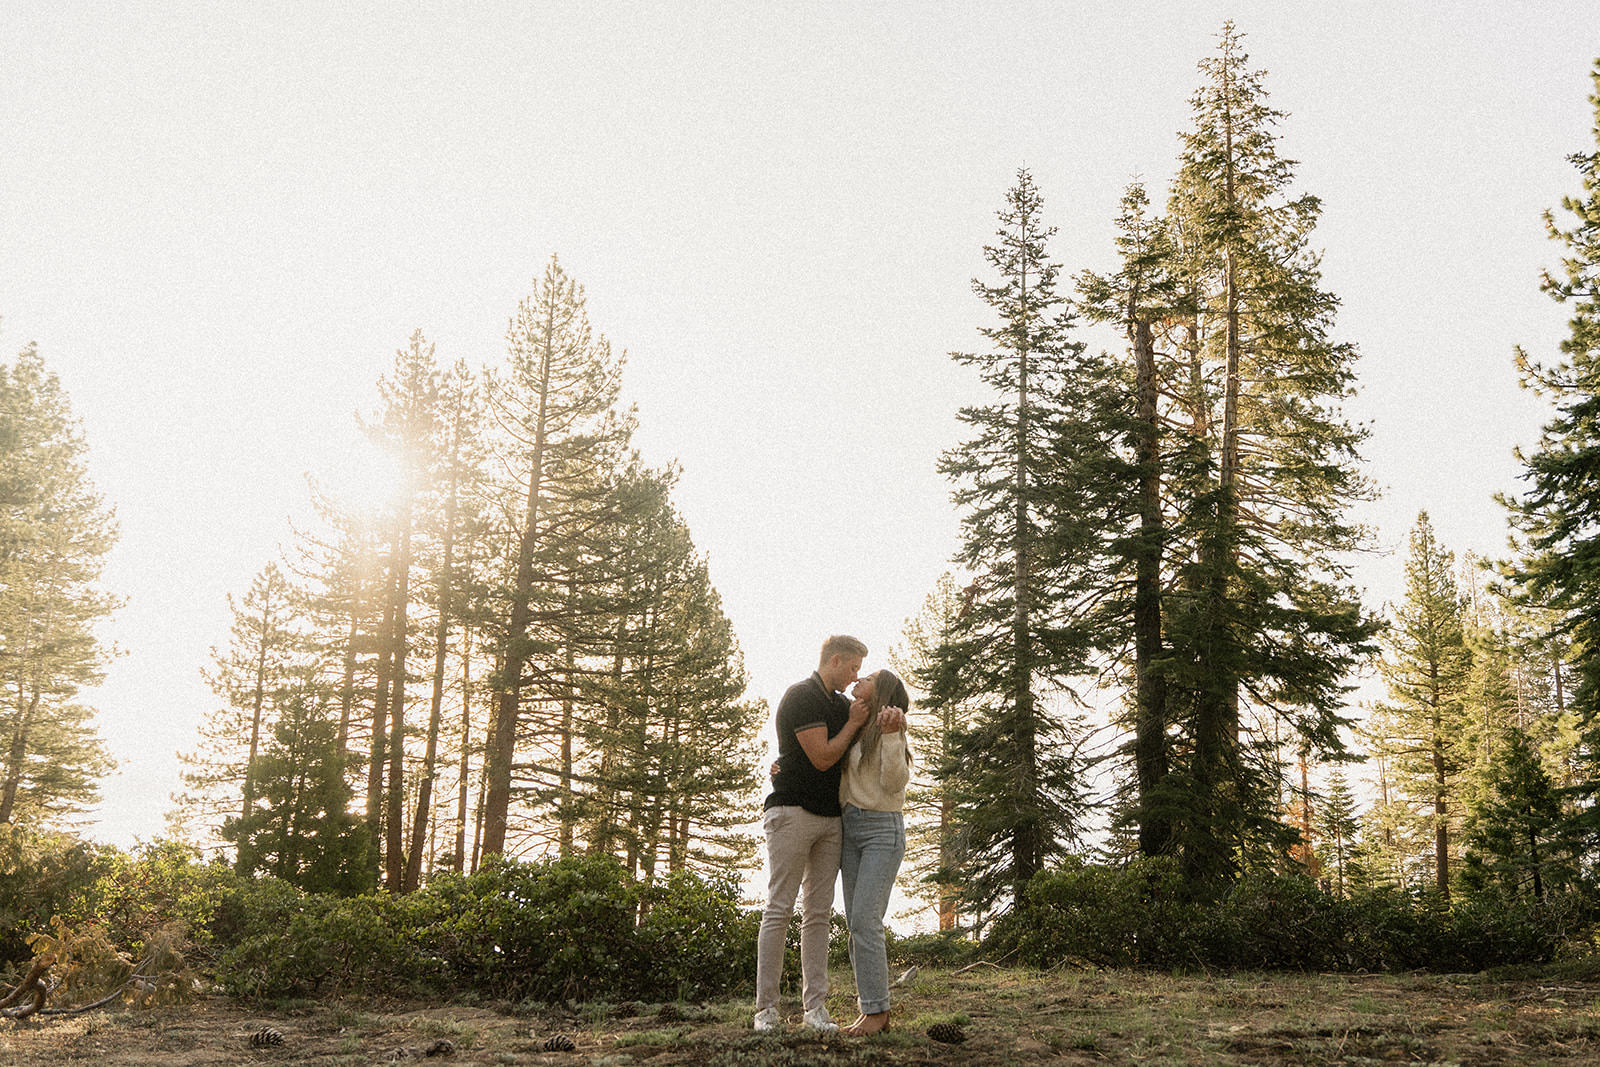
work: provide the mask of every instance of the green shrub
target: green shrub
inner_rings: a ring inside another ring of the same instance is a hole
[[[1023,905],[997,920],[986,943],[994,945],[993,955],[1007,955],[1028,966],[1049,967],[1068,960],[1101,966],[1170,967],[1193,963],[1185,935],[1197,919],[1195,909],[1184,900],[1181,877],[1174,862],[1164,859],[1138,860],[1125,867],[1090,866],[1074,860],[1059,870],[1040,873],[1028,886]]]
[[[114,848],[92,844],[62,833],[36,832],[0,823],[0,965],[22,961],[31,956],[25,937],[48,931],[53,917],[62,916],[76,923],[94,896],[94,887],[113,867],[119,855]]]
[[[688,872],[678,872],[646,891],[647,912],[638,929],[639,948],[649,965],[640,969],[640,987],[633,994],[645,1000],[696,999],[726,991],[729,987],[754,981],[760,913],[739,909],[739,886],[731,879],[707,882]]]
[[[966,963],[976,956],[980,945],[961,931],[952,930],[933,933],[917,934],[893,939],[889,951],[890,959],[902,966],[955,966]]]
[[[1449,951],[1448,908],[1443,898],[1434,893],[1415,895],[1394,887],[1375,887],[1358,891],[1345,903],[1351,915],[1345,947],[1344,968],[1377,972],[1395,972],[1434,967]]]
[[[1548,893],[1543,902],[1524,897],[1507,899],[1494,894],[1479,896],[1460,903],[1450,913],[1451,942],[1458,947],[1461,970],[1479,970],[1515,964],[1549,962],[1587,926],[1587,905],[1577,892]]]
[[[240,878],[223,888],[213,912],[208,932],[211,939],[219,946],[235,947],[255,937],[283,936],[297,916],[315,905],[317,899],[285,881],[270,877]]]
[[[458,908],[428,941],[465,983],[496,997],[550,1001],[568,998],[591,999],[625,990],[646,961],[635,928],[637,890],[627,871],[610,855],[527,864],[497,860],[467,878],[446,877],[434,891],[452,899]]]
[[[1348,912],[1337,899],[1322,891],[1310,878],[1297,874],[1284,875],[1251,873],[1241,878],[1200,928],[1204,933],[1197,953],[1213,965],[1252,970],[1329,970],[1343,966],[1347,956]]]
[[[1578,892],[1550,895],[1545,901],[1460,896],[1453,904],[1434,893],[1411,894],[1397,889],[1368,889],[1347,900],[1331,897],[1303,875],[1251,873],[1241,878],[1221,900],[1211,903],[1188,900],[1177,867],[1168,860],[1139,860],[1117,869],[1074,862],[1034,877],[1021,905],[995,922],[983,949],[991,960],[1008,956],[1025,965],[1044,968],[1073,960],[1098,966],[1341,971],[1474,971],[1513,964],[1550,961],[1566,946],[1584,943],[1593,918],[1593,908]]]
[[[177,842],[159,841],[139,846],[131,854],[117,853],[108,857],[106,870],[76,911],[82,917],[93,919],[103,926],[109,941],[140,955],[147,940],[158,931],[170,932],[175,923],[183,936],[185,954],[195,960],[213,957],[212,922],[225,895],[248,883],[224,864],[203,862],[197,850]]]

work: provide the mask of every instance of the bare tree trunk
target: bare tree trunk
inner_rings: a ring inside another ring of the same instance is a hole
[[[1129,300],[1136,371],[1136,406],[1140,533],[1136,549],[1133,617],[1134,625],[1136,711],[1134,748],[1140,803],[1140,852],[1147,856],[1164,855],[1172,849],[1172,821],[1152,799],[1169,774],[1166,729],[1167,684],[1165,675],[1153,668],[1162,651],[1161,572],[1164,544],[1161,505],[1161,466],[1154,340],[1150,324],[1131,307],[1138,297]]]
[[[7,757],[6,776],[3,787],[0,791],[0,824],[11,824],[24,769],[28,744],[42,694],[36,690],[26,700],[26,707],[14,732]],[[24,685],[18,681],[18,705],[22,706],[26,694]]]
[[[392,632],[393,650],[393,677],[390,692],[388,811],[386,821],[385,883],[391,892],[401,892],[404,886],[405,852],[404,716],[408,625],[409,571],[411,563],[411,509],[409,500],[404,510],[397,568],[398,574],[395,607],[395,624]]]
[[[243,780],[241,818],[247,821],[253,809],[255,797],[255,770],[259,752],[266,683],[266,660],[270,636],[273,629],[276,604],[275,595],[279,592],[276,569],[268,567],[261,611],[252,706],[251,732]]]
[[[532,598],[535,582],[534,565],[540,534],[545,452],[548,443],[551,364],[555,325],[552,311],[547,313],[538,384],[539,403],[530,459],[524,520],[517,548],[517,566],[494,719],[485,758],[486,794],[484,816],[483,850],[485,854],[503,853],[507,830],[511,782],[519,721],[522,675],[527,655],[526,645],[532,620]]]
[[[468,626],[463,628],[461,659],[461,686],[462,700],[456,831],[454,853],[454,870],[464,875],[467,871],[466,832],[469,807],[471,712],[472,703],[471,698],[470,669],[472,628]]]
[[[395,621],[395,584],[397,577],[395,562],[392,558],[378,642],[379,658],[372,716],[367,774],[366,821],[369,845],[368,869],[375,874],[381,867],[380,847],[382,840],[384,806],[383,801],[383,784],[384,762],[387,749],[387,720],[391,687],[393,679],[393,629]]]
[[[421,773],[411,835],[411,846],[404,877],[404,890],[409,893],[417,888],[420,880],[422,844],[429,826],[443,700],[450,622],[453,611],[453,581],[454,547],[458,509],[459,461],[463,412],[459,399],[455,413],[451,449],[448,459],[450,475],[445,509],[441,564],[436,585],[437,616],[432,690],[423,767]]]

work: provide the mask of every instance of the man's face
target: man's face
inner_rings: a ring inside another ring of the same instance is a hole
[[[831,690],[841,692],[857,681],[859,670],[863,662],[862,658],[843,655],[836,655],[830,658],[826,670],[822,672],[824,682],[828,684]]]

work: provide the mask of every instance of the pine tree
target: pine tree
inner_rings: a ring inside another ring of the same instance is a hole
[[[113,515],[90,481],[86,465],[87,446],[58,379],[30,345],[9,366],[0,363],[0,690],[0,823],[52,824],[83,810],[98,800],[98,781],[115,766],[92,725],[94,710],[78,701],[80,690],[100,683],[110,654],[93,631],[120,603],[98,585],[101,569],[117,535]]]
[[[236,845],[240,872],[269,874],[312,892],[359,893],[373,887],[365,859],[368,850],[364,825],[348,810],[351,794],[337,747],[336,727],[324,707],[313,705],[309,690],[287,696],[254,769],[260,804],[222,824],[221,836]]]
[[[758,758],[753,746],[765,710],[745,698],[747,681],[736,639],[687,527],[668,498],[676,473],[631,470],[618,482],[618,492],[632,499],[597,529],[586,570],[610,570],[610,592],[599,591],[611,624],[603,648],[587,646],[584,659],[598,668],[576,676],[574,707],[584,753],[579,771],[594,784],[577,807],[590,849],[612,852],[645,880],[687,868],[731,870],[754,858],[754,842],[742,827],[753,817]]]
[[[441,429],[439,373],[434,348],[419,331],[414,331],[406,348],[397,351],[391,373],[379,380],[380,413],[364,428],[377,446],[394,458],[401,479],[398,495],[381,524],[380,552],[386,564],[385,591],[378,642],[377,700],[373,704],[368,770],[366,824],[375,850],[381,833],[384,884],[392,892],[404,891],[407,866],[405,803],[408,792],[405,769],[406,712],[412,630],[413,581],[419,555],[421,533],[418,510],[438,471]]]
[[[1169,488],[1192,540],[1169,545],[1174,569],[1163,620],[1171,655],[1167,680],[1170,720],[1177,738],[1170,777],[1180,815],[1173,830],[1188,873],[1198,885],[1221,885],[1254,857],[1275,865],[1292,835],[1278,820],[1274,802],[1283,771],[1277,741],[1318,758],[1340,755],[1346,680],[1368,651],[1377,626],[1361,609],[1344,554],[1361,542],[1362,532],[1344,516],[1349,505],[1371,493],[1358,468],[1358,446],[1366,434],[1339,411],[1354,383],[1355,348],[1329,338],[1338,299],[1322,289],[1317,255],[1308,244],[1321,208],[1315,196],[1290,194],[1295,165],[1278,154],[1275,127],[1283,115],[1268,105],[1263,73],[1249,69],[1240,34],[1226,23],[1217,55],[1200,63],[1206,80],[1193,99],[1194,118],[1167,213],[1180,289],[1192,313],[1183,333],[1189,372],[1183,401],[1193,453]]]
[[[1532,454],[1517,453],[1526,467],[1527,494],[1507,501],[1514,525],[1524,539],[1522,555],[1508,575],[1529,601],[1561,611],[1559,632],[1570,635],[1581,681],[1574,699],[1591,718],[1600,707],[1600,569],[1593,563],[1600,540],[1600,492],[1596,492],[1597,417],[1600,413],[1600,60],[1593,69],[1596,150],[1568,157],[1581,174],[1581,196],[1563,198],[1562,206],[1574,219],[1564,230],[1549,211],[1544,218],[1550,235],[1567,249],[1560,277],[1546,271],[1540,285],[1553,299],[1572,308],[1568,337],[1560,344],[1562,358],[1554,364],[1540,363],[1518,348],[1517,361],[1524,385],[1552,398],[1556,409]]]
[[[1028,881],[1050,861],[1064,854],[1079,832],[1085,794],[1084,769],[1066,705],[1070,678],[1085,670],[1092,640],[1082,610],[1105,528],[1097,520],[1098,496],[1110,490],[1095,462],[1109,449],[1096,418],[1104,399],[1106,371],[1069,336],[1073,317],[1056,287],[1059,265],[1050,259],[1047,244],[1055,229],[1044,224],[1042,200],[1029,172],[1022,170],[999,215],[998,243],[984,249],[996,283],[974,282],[974,289],[994,311],[1000,324],[979,330],[993,346],[987,352],[952,354],[959,363],[976,367],[994,399],[961,409],[960,417],[977,435],[941,458],[940,470],[958,484],[952,498],[965,512],[959,563],[977,578],[958,636],[942,648],[938,673],[951,683],[943,696],[975,707],[973,721],[949,737],[949,758],[936,773],[954,801],[964,830],[962,866],[968,899],[986,909],[1004,894],[1019,900]]]
[[[1470,821],[1467,829],[1468,845],[1462,882],[1470,890],[1482,892],[1493,886],[1509,897],[1527,895],[1542,901],[1550,890],[1573,883],[1577,874],[1570,841],[1564,837],[1565,815],[1553,781],[1543,766],[1535,748],[1521,730],[1513,728],[1504,732],[1487,797]]]
[[[890,650],[889,663],[919,698],[908,720],[910,740],[917,757],[906,796],[907,842],[905,865],[913,877],[904,888],[908,896],[932,904],[941,931],[955,930],[964,924],[959,866],[962,831],[952,793],[931,771],[952,763],[951,739],[970,725],[973,709],[952,695],[938,674],[947,658],[943,648],[954,639],[971,597],[951,573],[940,577],[918,613],[904,623],[901,643]]]
[[[1459,846],[1451,837],[1463,819],[1462,775],[1470,760],[1465,700],[1473,662],[1465,636],[1462,599],[1453,573],[1454,556],[1438,543],[1426,511],[1411,532],[1404,601],[1394,609],[1395,625],[1385,638],[1380,669],[1389,691],[1389,702],[1376,718],[1380,749],[1388,758],[1400,791],[1424,816],[1433,838],[1434,888],[1448,897],[1451,861]]]
[[[1159,351],[1163,327],[1188,310],[1175,272],[1174,248],[1164,220],[1148,215],[1148,196],[1137,182],[1125,192],[1118,221],[1119,273],[1107,277],[1085,272],[1078,280],[1083,304],[1090,319],[1115,323],[1124,331],[1133,365],[1133,410],[1124,430],[1132,446],[1133,468],[1123,476],[1136,483],[1136,526],[1125,531],[1113,547],[1131,573],[1131,598],[1114,594],[1105,600],[1106,613],[1098,627],[1101,647],[1112,651],[1125,645],[1123,632],[1131,621],[1133,696],[1131,757],[1133,761],[1135,795],[1124,803],[1124,819],[1138,826],[1139,852],[1149,857],[1173,851],[1175,812],[1171,811],[1168,673],[1170,667],[1163,623],[1166,552],[1175,535],[1172,518],[1162,500],[1170,465],[1181,461],[1167,428],[1170,417],[1163,382],[1174,377],[1173,360]],[[1108,472],[1116,482],[1122,472]]]
[[[461,361],[442,380],[439,398],[439,452],[437,459],[442,500],[434,536],[438,547],[432,603],[434,615],[432,684],[424,752],[418,782],[403,887],[409,892],[419,887],[430,820],[434,818],[433,797],[435,779],[439,776],[439,754],[451,633],[465,615],[463,586],[469,581],[457,558],[458,544],[475,524],[462,505],[466,488],[479,478],[481,424],[481,397],[475,377]]]
[[[1600,263],[1600,60],[1592,69],[1595,149],[1568,157],[1580,173],[1581,195],[1563,198],[1561,206],[1571,217],[1564,228],[1550,211],[1544,217],[1549,234],[1565,248],[1560,274],[1544,272],[1540,288],[1572,311],[1560,358],[1553,363],[1536,360],[1519,348],[1515,355],[1524,386],[1550,398],[1555,408],[1531,454],[1518,450],[1528,488],[1522,496],[1503,498],[1519,540],[1517,558],[1502,568],[1520,603],[1556,613],[1552,636],[1563,643],[1578,680],[1570,701],[1583,726],[1582,769],[1573,788],[1582,802],[1574,824],[1590,836],[1600,824],[1600,808],[1592,802],[1600,790],[1600,638],[1600,471]]]
[[[499,459],[514,474],[515,490],[502,496],[500,506],[511,551],[496,595],[503,607],[496,649],[495,706],[485,757],[486,790],[482,846],[484,855],[505,853],[518,760],[519,735],[526,723],[526,691],[533,681],[544,680],[547,686],[535,695],[559,705],[564,683],[550,674],[540,658],[557,652],[545,624],[564,592],[543,579],[544,562],[562,550],[562,522],[604,486],[607,472],[620,465],[633,429],[633,414],[617,407],[622,358],[590,330],[583,291],[553,256],[534,292],[521,303],[508,329],[509,365],[504,374],[489,377],[488,405],[504,435],[499,442]]]
[[[1360,822],[1355,798],[1343,773],[1336,770],[1329,775],[1326,792],[1316,818],[1322,869],[1338,897],[1346,897],[1355,881],[1352,862],[1360,829]]]
[[[202,673],[221,703],[201,724],[197,748],[181,755],[183,791],[174,797],[175,807],[171,820],[175,832],[199,845],[211,842],[226,818],[250,819],[258,797],[257,766],[263,745],[271,735],[284,701],[307,688],[310,672],[300,602],[279,565],[271,561],[254,577],[243,598],[227,597],[233,619],[227,648],[212,650],[213,668]]]
[[[1527,718],[1520,706],[1514,659],[1499,616],[1480,613],[1467,626],[1467,643],[1471,656],[1471,667],[1464,686],[1460,749],[1464,753],[1458,801],[1464,815],[1467,808],[1480,807],[1486,803],[1503,756],[1501,750],[1507,730],[1525,728]]]

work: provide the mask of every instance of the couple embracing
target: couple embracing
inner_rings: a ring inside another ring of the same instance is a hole
[[[887,669],[857,677],[868,649],[854,637],[832,636],[823,644],[818,671],[786,691],[776,714],[779,754],[763,816],[770,882],[758,940],[755,1030],[779,1027],[778,997],[787,930],[798,890],[802,899],[801,952],[804,1025],[821,1030],[839,1029],[827,1012],[829,933],[835,878],[840,875],[861,1016],[844,1031],[858,1035],[877,1033],[888,1027],[890,996],[883,919],[906,844],[902,812],[911,759],[904,717],[910,701],[903,682]],[[852,698],[843,695],[854,684]]]

